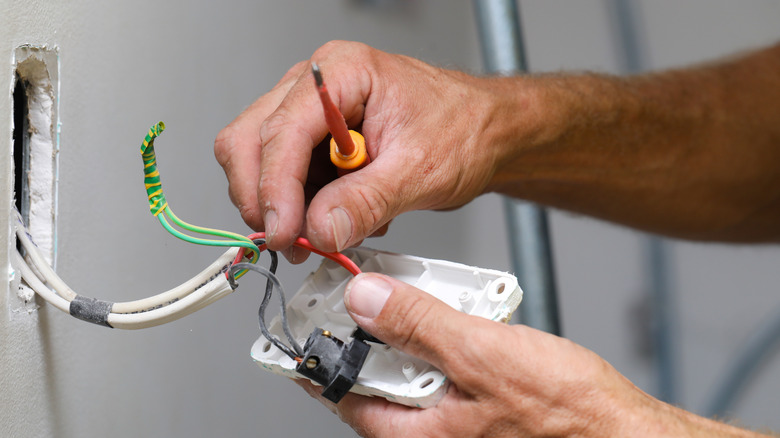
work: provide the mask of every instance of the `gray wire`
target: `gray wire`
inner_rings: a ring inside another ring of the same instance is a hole
[[[272,255],[272,271],[266,268],[261,266],[249,263],[237,263],[231,266],[229,272],[230,277],[233,277],[236,272],[240,270],[250,270],[259,273],[267,278],[266,291],[260,306],[258,313],[261,331],[263,335],[279,349],[292,358],[299,357],[303,357],[304,353],[302,348],[296,341],[290,330],[287,318],[285,295],[281,284],[274,272],[276,263],[273,263],[276,253],[269,251]],[[270,333],[265,323],[265,311],[270,300],[273,287],[277,288],[279,292],[281,307],[280,312],[283,332],[290,342],[292,349],[283,344],[276,336]]]

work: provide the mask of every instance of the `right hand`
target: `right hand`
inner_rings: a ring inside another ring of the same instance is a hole
[[[332,98],[344,115],[350,128],[359,130],[364,135],[371,161],[366,167],[337,178],[334,167],[317,146],[329,134],[308,61],[295,65],[270,92],[261,97],[221,132],[215,143],[215,155],[228,177],[230,196],[246,223],[255,230],[266,230],[269,249],[280,250],[290,247],[297,236],[307,237],[317,248],[326,251],[338,251],[356,244],[386,226],[392,218],[403,212],[418,209],[447,209],[459,207],[484,192],[500,161],[498,144],[509,139],[491,137],[491,125],[502,108],[499,103],[507,94],[499,89],[500,80],[476,78],[459,72],[438,68],[408,57],[385,53],[359,43],[331,42],[316,50],[311,59],[320,65]]]
[[[431,295],[391,277],[376,273],[363,273],[351,280],[346,287],[344,301],[350,315],[358,325],[391,346],[430,363],[445,374],[452,385],[435,407],[420,409],[395,404],[381,397],[367,397],[349,393],[337,405],[321,397],[322,387],[312,386],[306,378],[295,381],[361,435],[367,437],[563,437],[660,436],[659,430],[665,429],[667,436],[680,436],[682,411],[662,403],[644,394],[596,354],[567,340],[521,325],[507,325],[459,312]]]
[[[373,437],[578,437],[767,437],[698,416],[650,397],[639,389],[596,354],[568,340],[521,325],[507,325],[457,311],[435,297],[397,279],[377,273],[361,273],[346,285],[344,301],[347,311],[358,325],[391,346],[428,362],[443,372],[451,383],[446,393],[434,408],[418,409],[393,403],[381,397],[369,397],[348,393],[337,405],[321,397],[322,387],[315,387],[306,379],[296,380],[310,395],[320,401],[363,436]]]

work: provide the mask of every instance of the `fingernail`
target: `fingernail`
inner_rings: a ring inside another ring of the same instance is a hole
[[[392,285],[377,275],[360,274],[349,283],[344,298],[345,304],[350,311],[360,316],[368,318],[375,318],[381,311],[393,290]]]
[[[268,210],[265,214],[264,218],[265,228],[265,234],[266,242],[270,243],[273,239],[277,230],[278,222],[278,216],[274,210]]]
[[[352,224],[349,216],[343,208],[338,207],[333,209],[329,213],[329,219],[331,224],[334,240],[338,251],[344,250],[352,234]]]

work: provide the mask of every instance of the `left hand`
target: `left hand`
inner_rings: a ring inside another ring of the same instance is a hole
[[[536,134],[541,117],[529,87],[516,87],[494,78],[478,78],[455,71],[442,69],[405,56],[382,52],[359,43],[333,41],[318,49],[310,58],[322,67],[331,97],[344,115],[349,127],[362,131],[371,161],[365,168],[339,176],[329,158],[327,144],[321,144],[328,132],[309,61],[296,64],[271,91],[262,96],[219,134],[213,149],[229,180],[229,195],[246,223],[255,230],[265,230],[268,247],[273,250],[289,250],[297,237],[305,237],[321,251],[339,251],[358,244],[366,237],[385,231],[390,220],[403,212],[422,209],[451,209],[463,205],[484,192],[503,157],[513,154],[515,140],[527,147],[536,146]],[[292,262],[303,261],[303,255],[296,249],[288,253]],[[519,102],[516,111],[511,103]]]
[[[360,434],[369,437],[571,436],[632,436],[653,434],[652,428],[663,426],[665,431],[678,430],[662,422],[644,424],[641,420],[659,413],[688,414],[683,411],[655,400],[638,389],[596,354],[567,340],[521,325],[507,325],[458,312],[434,297],[400,281],[380,274],[364,273],[352,280],[347,287],[345,301],[348,311],[359,325],[391,346],[427,361],[441,370],[451,382],[449,390],[435,408],[419,409],[398,405],[378,397],[365,397],[350,393],[336,405],[319,396],[321,389],[305,381],[301,383],[310,395],[320,400]]]

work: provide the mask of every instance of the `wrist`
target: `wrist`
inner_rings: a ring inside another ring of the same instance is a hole
[[[485,130],[485,143],[493,153],[494,165],[494,172],[486,190],[514,194],[515,186],[524,178],[533,178],[534,169],[545,167],[545,163],[553,163],[560,152],[562,144],[577,123],[573,95],[567,88],[566,82],[570,81],[572,77],[561,75],[529,75],[518,77],[487,79],[492,96],[489,110],[490,123]]]

